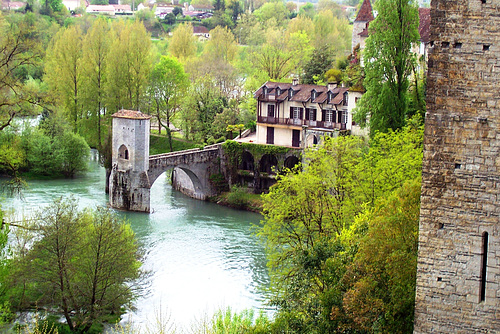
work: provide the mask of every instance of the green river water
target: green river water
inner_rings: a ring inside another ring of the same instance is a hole
[[[155,183],[151,190],[151,214],[118,212],[128,219],[144,252],[143,268],[151,273],[144,284],[145,292],[135,303],[136,310],[125,315],[124,319],[138,326],[153,321],[155,312],[160,312],[169,317],[178,328],[189,328],[194,323],[211,316],[218,309],[229,307],[234,311],[240,311],[244,309],[262,309],[265,296],[261,289],[269,283],[264,250],[253,233],[252,226],[263,217],[258,214],[235,210],[213,204],[192,199],[172,189],[164,173]],[[90,164],[90,170],[84,175],[74,179],[34,181],[29,181],[29,188],[23,192],[23,198],[3,198],[2,205],[4,210],[14,209],[17,217],[28,215],[33,211],[48,205],[54,198],[62,196],[74,196],[81,207],[104,206],[109,202],[104,191],[105,174],[104,170],[94,159]]]

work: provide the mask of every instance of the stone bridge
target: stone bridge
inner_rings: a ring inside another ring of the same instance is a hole
[[[164,172],[170,169],[180,170],[184,178],[188,177],[193,186],[185,189],[189,196],[203,200],[216,194],[215,190],[212,186],[209,178],[212,173],[220,173],[220,158],[222,149],[220,145],[215,145],[199,149],[193,149],[157,155],[149,156],[149,146],[150,116],[136,111],[122,110],[113,115],[112,169],[109,178],[109,200],[112,207],[119,209],[144,212],[150,212],[150,190],[156,179]]]
[[[114,164],[110,179],[110,206],[120,209],[133,211],[150,212],[150,190],[155,181],[161,174],[170,169],[180,170],[184,172],[192,183],[193,187],[184,189],[188,196],[198,199],[205,200],[207,197],[216,195],[216,192],[210,182],[210,174],[218,172],[218,164],[222,148],[218,145],[214,145],[203,149],[193,149],[157,155],[153,155],[149,157],[149,166],[147,171],[121,170],[118,168],[118,164]]]
[[[276,173],[285,168],[291,168],[300,161],[300,150],[283,148],[279,149],[251,144],[231,144],[238,146],[228,149],[232,157],[227,157],[221,144],[212,145],[201,149],[193,149],[149,156],[149,126],[150,116],[136,111],[122,110],[113,115],[112,169],[109,178],[109,202],[112,207],[129,211],[150,212],[150,189],[158,177],[167,170],[173,169],[172,181],[173,187],[191,197],[202,200],[217,195],[218,191],[234,184],[238,184],[252,189],[257,193],[265,192],[270,186],[276,182]],[[216,184],[212,184],[210,178],[213,174],[218,176]],[[223,179],[221,183],[220,175]]]

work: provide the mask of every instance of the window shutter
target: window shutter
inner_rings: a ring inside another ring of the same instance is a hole
[[[301,119],[302,121],[303,117],[303,108],[300,108],[299,119]]]
[[[317,111],[315,108],[313,111],[313,121],[316,121],[317,119]]]
[[[306,113],[305,117],[306,115],[306,120],[309,120],[310,109],[308,108],[306,108]]]
[[[290,107],[290,117],[288,118],[293,119],[293,107]]]
[[[324,108],[322,111],[322,120],[323,122],[326,121],[326,111]]]

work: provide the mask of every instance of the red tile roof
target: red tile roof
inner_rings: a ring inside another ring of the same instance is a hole
[[[373,20],[374,18],[372,8],[370,1],[371,0],[364,0],[359,11],[357,16],[355,20],[355,22],[359,22],[361,21],[365,22],[369,22]]]
[[[137,119],[150,119],[151,117],[150,115],[144,114],[140,111],[128,110],[123,109],[113,114],[112,117],[120,118]]]
[[[421,42],[426,43],[428,43],[430,39],[430,23],[431,19],[430,12],[430,8],[419,8],[419,30],[420,38]]]

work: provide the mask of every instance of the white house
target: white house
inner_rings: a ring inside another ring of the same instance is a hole
[[[339,87],[335,84],[329,84],[325,86],[304,84],[299,84],[297,79],[292,83],[267,82],[256,91],[254,96],[257,100],[257,143],[264,144],[273,144],[281,146],[298,147],[306,148],[319,143],[324,135],[334,136],[342,132],[350,132],[354,134],[365,134],[361,128],[352,121],[352,112],[358,99],[362,93],[358,92],[349,92],[349,88]]]

